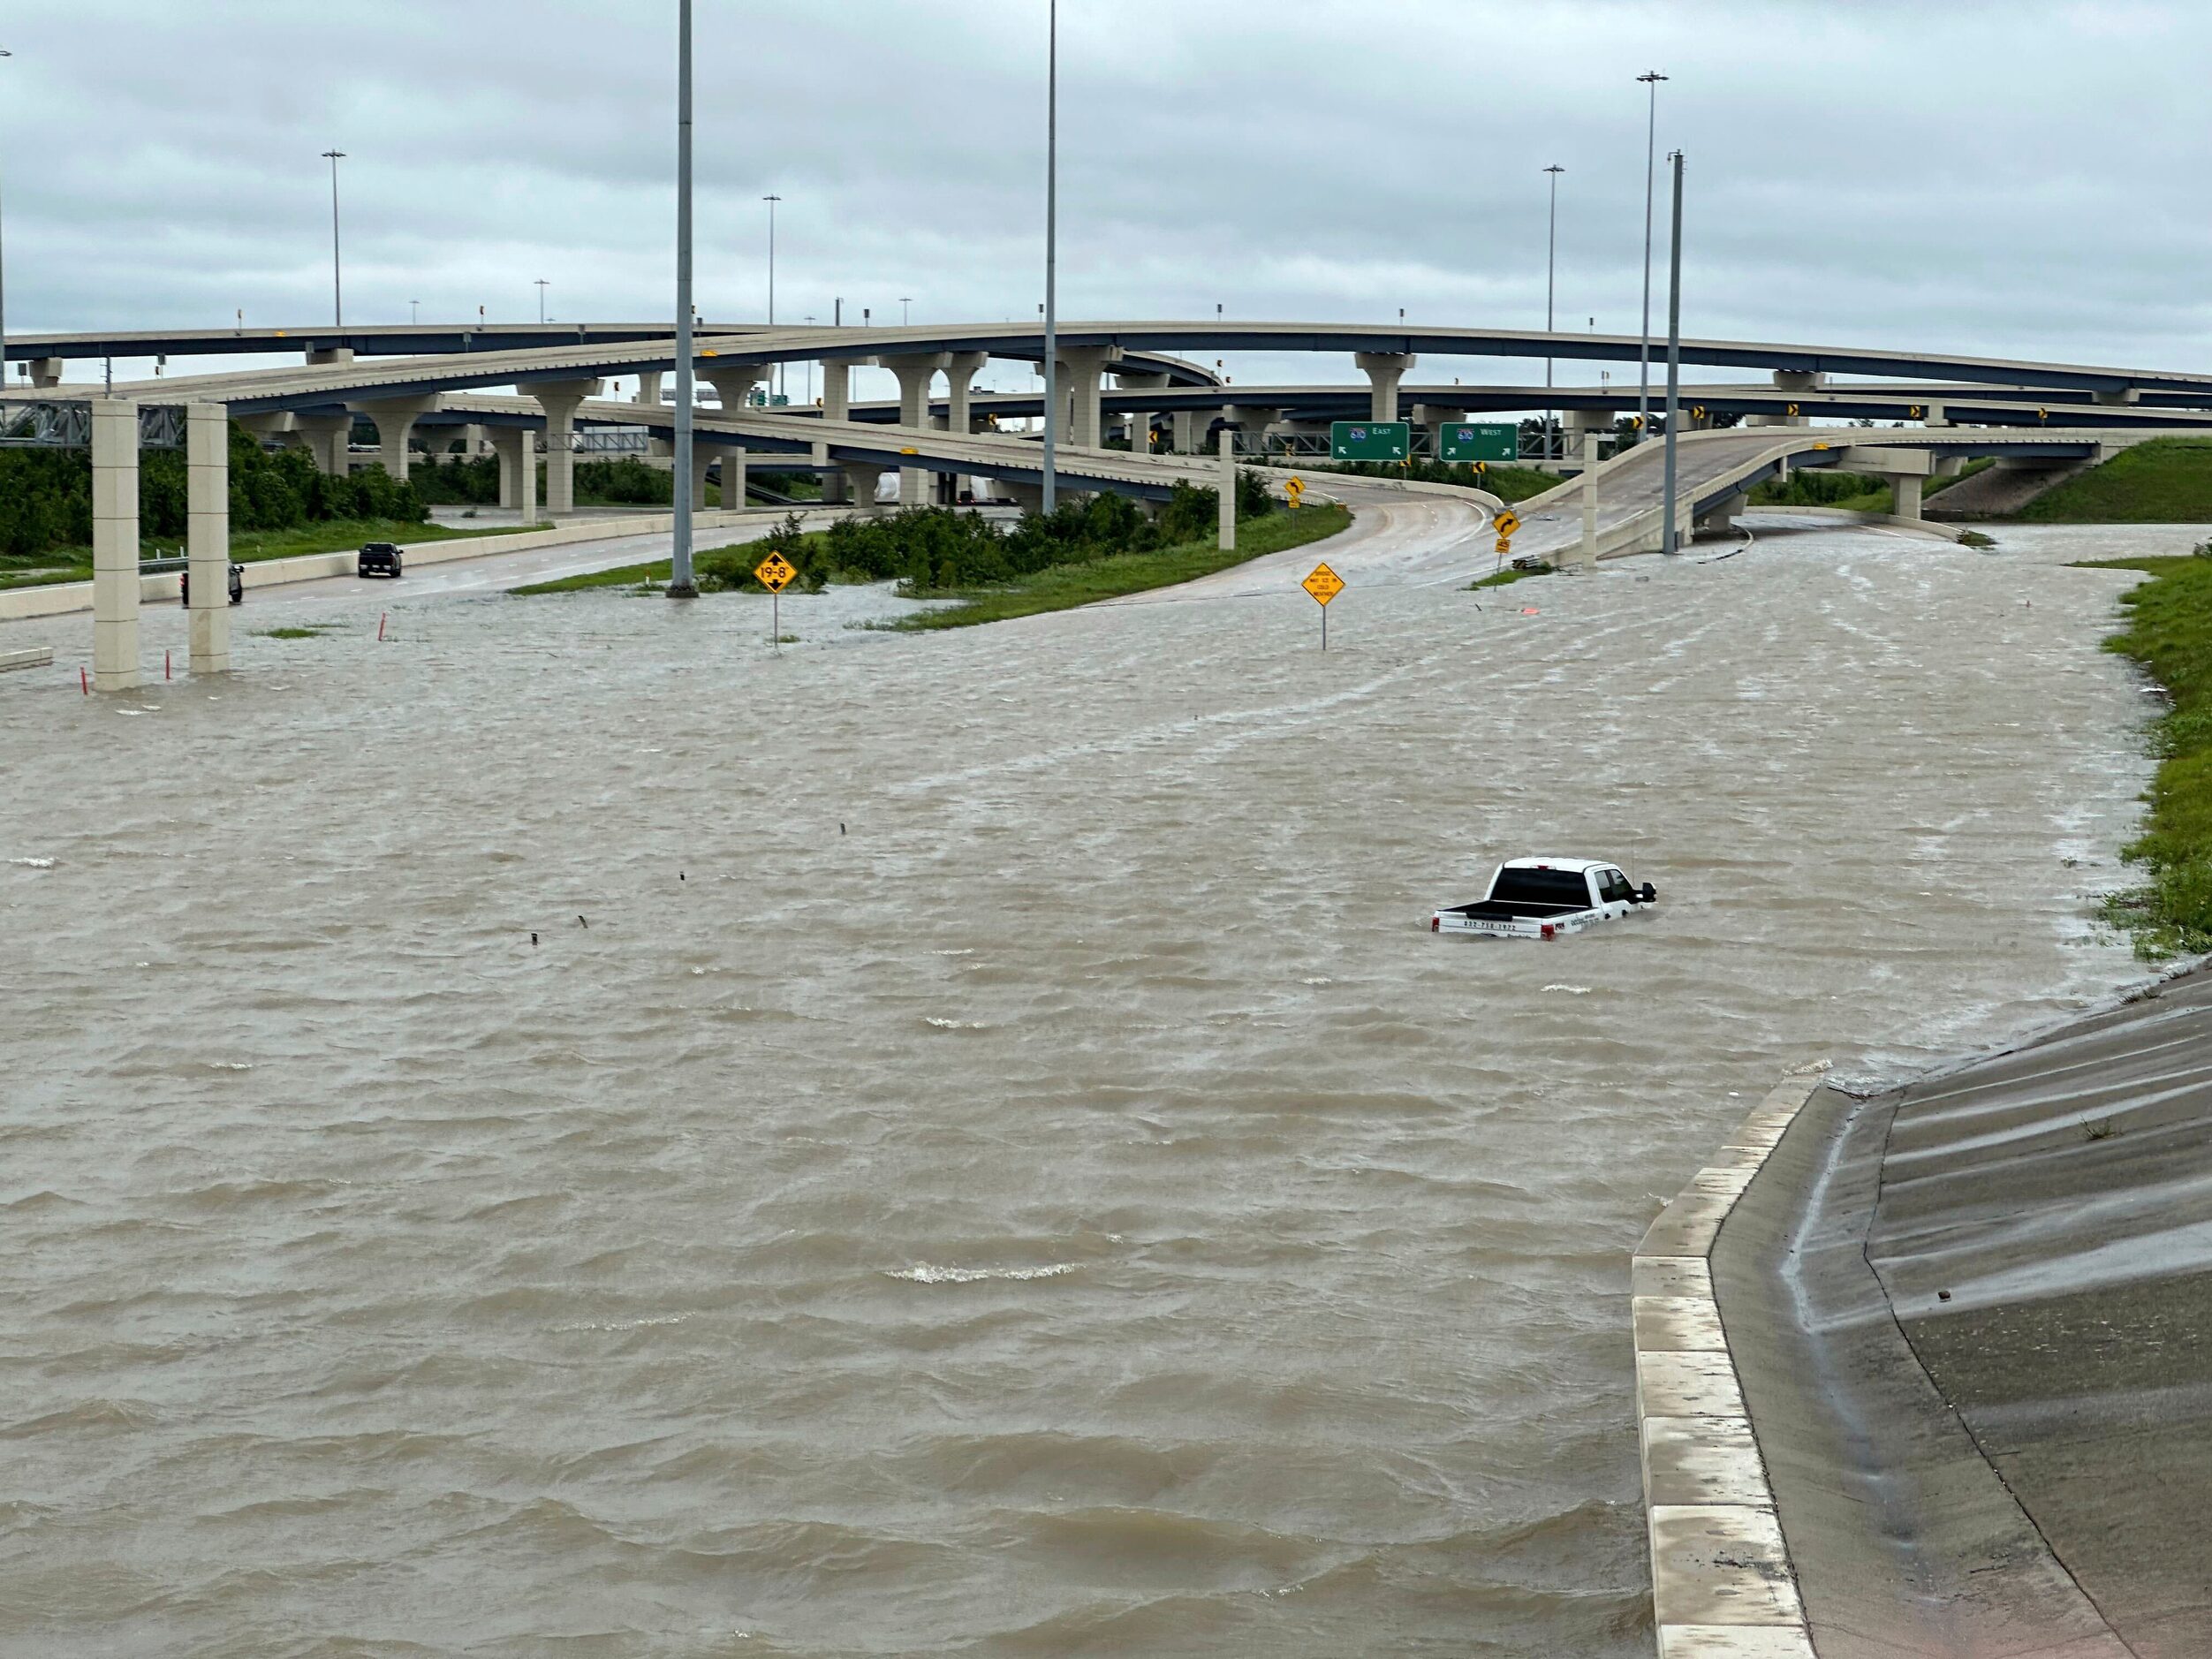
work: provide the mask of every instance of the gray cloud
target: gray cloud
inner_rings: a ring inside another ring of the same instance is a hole
[[[1559,317],[1622,330],[1636,325],[1642,220],[1644,67],[1664,69],[1659,139],[1690,156],[1686,325],[1693,331],[2202,367],[2212,328],[2200,282],[2208,238],[2197,182],[2212,171],[2199,77],[2212,55],[2212,10],[2199,4],[1699,0],[1694,4],[1304,0],[1260,11],[1178,0],[1063,0],[1063,311],[1071,317],[1230,314],[1538,325],[1543,317],[1545,163],[1560,163]],[[314,322],[329,313],[327,147],[345,150],[349,317],[532,316],[543,276],[556,316],[623,320],[670,310],[674,0],[386,0],[351,7],[263,0],[62,0],[15,6],[0,27],[0,158],[5,162],[11,329]],[[920,321],[1034,315],[1042,288],[1043,0],[699,0],[701,304],[710,318],[756,318],[765,304],[765,192],[780,192],[778,315],[896,318],[904,294]],[[1239,380],[1348,375],[1348,364],[1232,363]],[[1427,375],[1526,375],[1526,367],[1433,363]]]

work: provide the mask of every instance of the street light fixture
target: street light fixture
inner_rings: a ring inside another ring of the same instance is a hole
[[[341,261],[340,256],[338,183],[337,163],[345,157],[346,153],[333,149],[322,154],[331,163],[331,185],[333,254],[334,326],[343,329]]]
[[[1553,331],[1556,285],[1556,237],[1557,177],[1565,170],[1556,163],[1543,170],[1549,177],[1549,223],[1548,239],[1546,333]],[[1553,458],[1554,444],[1553,431],[1557,411],[1548,407],[1546,414],[1543,454],[1546,460]],[[1546,383],[1548,393],[1552,390],[1554,383],[1554,360],[1548,351],[1546,361]]]
[[[902,327],[907,326],[909,319],[909,308],[912,302],[910,297],[902,297],[900,302],[902,308]]]
[[[1657,84],[1670,78],[1656,72],[1648,72],[1635,79],[1648,87],[1647,182],[1640,348],[1638,441],[1648,434],[1649,409],[1650,307],[1654,187],[1655,156],[1655,99]]]
[[[542,326],[546,322],[546,291],[549,285],[549,279],[536,279],[534,284],[539,289],[539,321]]]
[[[420,303],[420,299],[411,299],[409,303],[411,307],[411,325],[419,324],[419,307]]]

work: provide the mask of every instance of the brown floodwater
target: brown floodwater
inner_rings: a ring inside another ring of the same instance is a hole
[[[1370,511],[1357,541],[1322,549],[1350,580],[1322,655],[1301,555],[1149,601],[923,638],[848,626],[901,607],[875,591],[784,602],[792,647],[769,651],[765,601],[334,595],[284,612],[336,626],[307,640],[241,635],[237,674],[87,700],[63,669],[0,682],[0,1650],[45,1655],[1645,1655],[1650,1640],[1627,1320],[1628,1248],[1782,1068],[1827,1055],[1847,1077],[1887,1078],[2072,1011],[2141,972],[2092,921],[2147,776],[2132,671],[2096,648],[2127,577],[2061,567],[2121,533],[2025,537],[1990,555],[1879,533],[1764,535],[1745,553],[1464,593],[1471,523],[1419,503]],[[1655,914],[1549,946],[1436,940],[1428,908],[1472,897],[1496,858],[1543,850],[1615,859],[1663,894]]]

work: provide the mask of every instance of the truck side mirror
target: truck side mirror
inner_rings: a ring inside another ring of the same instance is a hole
[[[1648,904],[1655,903],[1657,898],[1656,890],[1651,883],[1647,881],[1636,896],[1638,903]]]

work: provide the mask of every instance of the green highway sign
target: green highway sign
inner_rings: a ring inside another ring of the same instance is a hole
[[[1448,423],[1437,428],[1437,460],[1451,462],[1511,462],[1517,458],[1519,433],[1516,425],[1503,423],[1483,424]]]
[[[1410,455],[1408,424],[1402,422],[1336,421],[1330,427],[1330,455],[1332,459],[1377,462],[1405,461]]]

